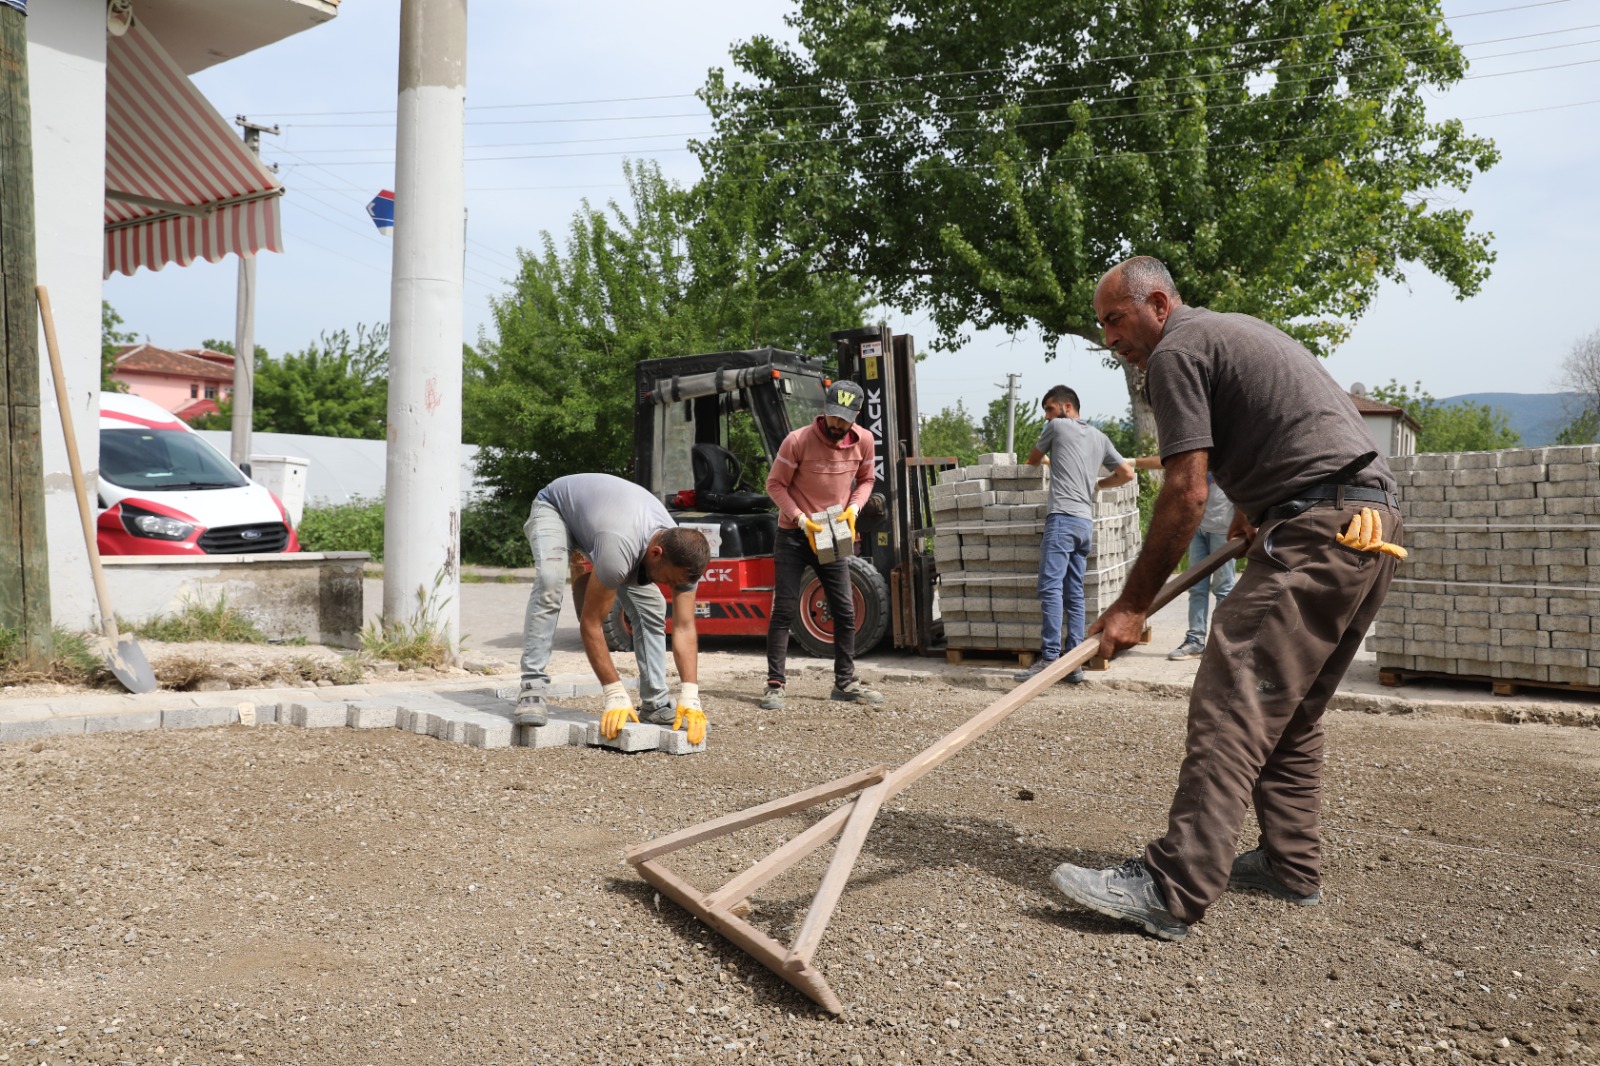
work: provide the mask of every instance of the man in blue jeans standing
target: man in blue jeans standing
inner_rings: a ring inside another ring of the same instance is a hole
[[[1043,402],[1046,424],[1026,463],[1032,466],[1049,459],[1049,506],[1040,553],[1038,592],[1042,610],[1042,639],[1040,656],[1028,670],[1016,672],[1015,679],[1022,682],[1038,674],[1063,653],[1083,642],[1086,623],[1083,584],[1088,555],[1093,545],[1094,492],[1099,488],[1111,488],[1134,479],[1134,463],[1121,457],[1105,434],[1079,417],[1079,397],[1073,389],[1059,384],[1047,392]],[[1081,667],[1064,678],[1075,685],[1085,679]],[[1103,479],[1098,475],[1103,466],[1113,471]],[[1063,646],[1063,620],[1067,639]]]
[[[1214,598],[1218,608],[1234,586],[1237,574],[1236,565],[1231,563],[1214,571],[1208,583],[1198,583],[1189,590],[1188,627],[1184,641],[1166,657],[1173,661],[1192,660],[1203,656],[1208,634],[1209,599]],[[1226,543],[1235,512],[1234,505],[1217,484],[1214,476],[1208,472],[1208,495],[1202,520],[1189,545],[1188,556],[1191,565],[1205,558]],[[1160,456],[1147,456],[1134,459],[1136,469],[1162,470]]]

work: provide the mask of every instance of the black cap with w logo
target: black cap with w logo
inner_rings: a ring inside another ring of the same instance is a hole
[[[834,381],[826,390],[824,411],[827,416],[842,418],[852,423],[856,420],[863,406],[864,390],[852,381]]]

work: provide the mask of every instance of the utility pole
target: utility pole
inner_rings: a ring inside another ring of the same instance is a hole
[[[1007,388],[1007,407],[1006,452],[1015,456],[1014,437],[1017,382],[1021,375],[1017,373],[1008,373],[1008,384],[1004,386],[997,386]]]
[[[256,278],[256,257],[253,253],[239,256],[237,289],[234,372],[233,376],[230,457],[236,465],[248,463],[252,449],[253,401],[253,373]],[[256,124],[240,114],[234,121],[242,128],[245,145],[259,158],[260,138],[261,133],[279,134],[279,127]]]
[[[51,615],[41,432],[42,412],[38,344],[39,316],[35,295],[36,271],[33,165],[25,6],[9,1],[0,5],[0,284],[4,318],[0,370],[0,499],[0,627],[19,634],[29,666],[47,663],[51,649]]]
[[[400,17],[394,240],[391,297],[383,612],[385,624],[424,623],[438,631],[454,656],[459,638],[459,527],[464,245],[464,111],[466,68],[467,0],[401,0]]]

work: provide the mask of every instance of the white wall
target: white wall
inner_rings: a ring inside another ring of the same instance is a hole
[[[82,464],[91,487],[96,477],[105,159],[105,0],[49,0],[30,5],[27,26],[35,185],[38,281],[49,288]],[[95,628],[98,613],[42,330],[39,342],[42,387],[41,414],[53,622],[71,629]]]

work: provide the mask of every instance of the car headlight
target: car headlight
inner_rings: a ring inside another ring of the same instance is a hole
[[[187,539],[196,528],[194,524],[125,504],[121,508],[121,520],[128,533],[137,537],[172,540],[176,541]]]

